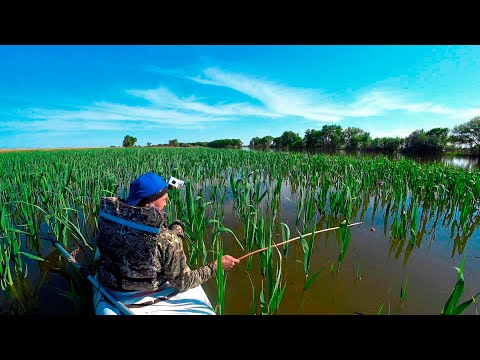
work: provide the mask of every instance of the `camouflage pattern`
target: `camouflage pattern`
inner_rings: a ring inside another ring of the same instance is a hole
[[[114,197],[102,197],[100,203],[100,210],[115,217],[141,224],[161,229],[159,234],[133,228],[99,217],[98,223],[97,244],[100,254],[100,265],[98,273],[98,278],[101,285],[117,290],[132,291],[136,290],[149,291],[156,291],[166,280],[180,292],[182,292],[199,285],[214,275],[216,270],[216,264],[212,263],[192,271],[188,266],[182,243],[183,236],[183,228],[175,223],[169,231],[167,224],[167,213],[152,207],[134,207]]]

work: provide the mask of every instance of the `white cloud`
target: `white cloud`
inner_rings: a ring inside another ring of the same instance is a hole
[[[219,104],[212,106],[196,101],[195,96],[191,96],[184,99],[179,98],[165,87],[152,90],[128,90],[127,92],[132,95],[143,98],[151,102],[154,106],[158,106],[167,108],[180,109],[211,115],[224,115],[247,116],[255,116],[276,117],[283,116],[280,114],[273,113],[247,103],[234,103],[225,105]]]
[[[480,108],[472,108],[474,109],[469,109],[456,112],[450,116],[451,117],[449,118],[463,120],[460,122],[466,122],[472,119],[477,116],[480,116]]]
[[[32,119],[40,119],[37,121],[7,121],[2,123],[1,127],[8,128],[21,128],[25,129],[32,128],[44,130],[64,129],[77,130],[75,129],[94,130],[114,130],[120,127],[132,126],[136,126],[135,123],[141,121],[148,123],[148,126],[168,126],[178,128],[202,128],[201,124],[225,121],[233,119],[226,116],[216,116],[190,113],[186,113],[174,110],[167,110],[157,109],[150,107],[142,107],[108,103],[106,102],[94,103],[94,106],[78,110],[60,110],[42,109],[34,108],[23,112],[24,115]]]
[[[335,103],[329,100],[326,94],[319,90],[305,89],[283,86],[270,81],[264,81],[254,77],[226,72],[216,68],[208,68],[204,72],[202,77],[188,77],[192,80],[203,84],[228,87],[262,102],[269,111],[283,115],[290,115],[302,117],[306,119],[320,122],[337,121],[347,118],[374,116],[382,115],[389,111],[403,111],[417,113],[428,113],[448,116],[452,118],[468,117],[474,114],[479,114],[478,109],[454,109],[438,104],[410,100],[414,95],[399,92],[386,89],[374,89],[359,95],[357,100],[350,103]]]
[[[351,101],[340,101],[319,89],[296,88],[252,76],[224,71],[217,68],[207,68],[200,77],[186,77],[201,84],[225,87],[232,89],[256,100],[260,104],[253,104],[248,102],[216,103],[209,99],[208,104],[201,93],[191,94],[181,97],[164,87],[152,89],[129,89],[126,94],[146,100],[148,104],[144,106],[135,106],[103,101],[98,102],[72,110],[31,108],[19,112],[23,117],[34,121],[8,121],[0,124],[0,128],[6,129],[41,130],[49,131],[60,130],[110,130],[137,128],[139,121],[147,128],[155,128],[202,129],[213,123],[233,121],[241,117],[262,117],[282,120],[293,117],[321,123],[328,122],[339,122],[344,119],[365,118],[382,115],[391,111],[402,111],[410,113],[429,113],[442,116],[445,122],[454,119],[466,121],[480,114],[480,108],[462,109],[454,109],[441,104],[417,101],[412,94],[384,88],[378,88],[361,91]],[[416,129],[401,128],[387,132],[371,132],[373,137],[390,136],[406,136]]]
[[[203,84],[227,87],[235,90],[261,102],[265,106],[267,110],[281,116],[299,116],[307,119],[319,121],[337,121],[341,119],[336,113],[334,105],[325,104],[322,106],[316,106],[315,103],[325,101],[324,97],[319,90],[315,91],[309,89],[293,88],[277,84],[269,81],[265,81],[239,74],[230,73],[214,68],[209,68],[204,71],[205,77],[190,77],[190,79]]]

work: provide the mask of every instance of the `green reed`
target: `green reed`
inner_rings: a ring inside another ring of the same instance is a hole
[[[313,243],[315,235],[314,233],[315,227],[314,226],[310,233],[313,233],[308,237],[308,241],[300,232],[298,232],[300,237],[301,242],[303,251],[304,251],[304,262],[303,260],[305,279],[304,290],[305,290],[310,286],[311,282],[308,278],[310,271],[311,263],[311,259],[313,251]],[[311,278],[316,278],[317,275],[315,275]]]
[[[23,258],[30,256],[44,258],[49,255],[43,239],[54,238],[67,248],[79,246],[88,253],[94,246],[100,196],[128,196],[128,184],[141,173],[153,171],[167,177],[171,175],[186,180],[186,188],[171,193],[170,221],[174,216],[186,224],[187,249],[190,254],[190,264],[203,264],[208,261],[209,248],[217,255],[218,239],[209,235],[223,227],[224,213],[234,211],[233,225],[226,231],[220,231],[217,236],[228,240],[227,247],[248,252],[286,237],[289,226],[296,226],[302,233],[314,226],[322,226],[364,219],[368,209],[372,210],[372,223],[377,213],[383,218],[383,231],[390,244],[390,253],[397,258],[404,254],[404,266],[413,251],[424,243],[434,241],[436,229],[441,226],[449,229],[452,242],[451,256],[464,254],[467,244],[479,226],[480,192],[480,173],[436,164],[423,165],[407,159],[393,161],[383,157],[359,158],[318,154],[242,151],[223,149],[116,148],[108,149],[42,151],[0,154],[0,168],[4,170],[0,182],[1,219],[0,238],[0,285],[5,289],[16,281],[17,275],[25,276],[26,268]],[[255,262],[259,262],[263,297],[267,312],[278,311],[278,298],[287,269],[286,260],[289,248],[285,245],[282,258],[277,251],[248,259],[247,270],[253,271]],[[336,233],[326,234],[326,238],[335,237],[340,243],[339,265],[344,259],[350,243],[349,227]],[[291,192],[295,223],[287,222],[285,206],[281,199],[286,191]],[[313,246],[308,248],[311,258],[315,256]],[[316,274],[307,278],[309,287]]]
[[[441,312],[442,315],[459,315],[463,313],[469,305],[475,302],[476,297],[480,296],[480,292],[473,296],[468,300],[457,306],[457,304],[463,293],[464,287],[464,278],[463,273],[465,262],[465,258],[463,258],[461,263],[460,268],[455,267],[458,273],[457,281],[450,295]]]

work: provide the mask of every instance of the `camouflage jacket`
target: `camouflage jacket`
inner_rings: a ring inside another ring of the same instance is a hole
[[[154,208],[134,207],[114,197],[102,197],[100,203],[100,212],[96,242],[100,253],[100,264],[98,274],[100,285],[117,290],[132,291],[136,290],[149,291],[156,291],[166,280],[180,292],[196,287],[214,275],[217,267],[214,262],[192,271],[188,266],[182,243],[183,233],[182,226],[174,225],[171,230],[167,226],[167,213]]]

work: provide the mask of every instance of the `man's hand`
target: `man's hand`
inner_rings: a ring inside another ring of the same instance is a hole
[[[223,255],[221,261],[222,259],[222,266],[223,270],[230,270],[236,265],[240,262],[240,260],[229,255]],[[217,263],[217,261],[214,262]]]

